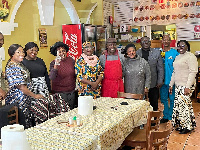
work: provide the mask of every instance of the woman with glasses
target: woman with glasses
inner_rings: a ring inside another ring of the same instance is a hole
[[[48,113],[47,108],[48,102],[47,100],[49,97],[49,91],[51,90],[50,81],[45,63],[44,62],[42,59],[37,57],[37,56],[39,49],[38,45],[36,43],[32,42],[28,42],[25,46],[24,50],[25,54],[25,57],[23,61],[22,62],[26,67],[29,70],[31,79],[32,87],[32,92],[36,94],[40,94],[44,96],[46,99],[34,100],[33,98],[31,103],[32,105],[32,111],[34,115],[34,124],[36,124],[44,122],[46,119],[47,121]]]
[[[126,93],[143,94],[148,94],[148,90],[150,87],[151,80],[151,76],[150,67],[147,61],[136,54],[136,48],[134,44],[128,44],[125,48],[125,55],[126,57],[124,63],[124,83],[125,91]]]
[[[30,114],[29,110],[31,102],[30,98],[38,99],[45,98],[40,94],[35,94],[32,92],[31,91],[31,86],[30,73],[26,67],[21,63],[23,61],[24,57],[24,52],[23,47],[17,44],[14,44],[9,47],[8,52],[10,58],[7,63],[5,73],[6,71],[6,78],[8,82],[9,87],[9,91],[8,92],[5,100],[6,104],[7,105],[15,103],[18,103],[19,107],[20,110],[24,113],[25,117],[25,124],[21,123],[27,128],[32,126],[30,119]]]
[[[74,59],[70,57],[67,57],[67,53],[69,49],[69,47],[65,44],[62,42],[56,42],[50,49],[51,54],[57,57],[56,58],[56,59],[51,62],[50,65],[50,72],[49,76],[52,82],[52,93],[61,95],[61,96],[65,101],[65,102],[69,104],[71,110],[72,109],[74,108],[75,98],[75,71],[74,67],[75,63]]]
[[[93,55],[94,49],[94,43],[90,42],[86,42],[84,43],[83,44],[83,52],[79,58],[76,62],[75,67],[76,76],[78,81],[79,91],[79,95],[84,96],[93,96],[94,99],[100,97],[101,87],[101,82],[103,78],[103,74],[104,74],[102,67],[101,67],[99,58],[95,55]]]
[[[197,59],[194,54],[193,55],[190,51],[190,45],[187,41],[183,40],[182,40],[177,43],[177,49],[180,54],[176,58],[173,64],[174,69],[169,86],[170,86],[169,91],[172,95],[172,90],[174,83],[175,85],[175,95],[173,112],[172,117],[172,123],[173,125],[180,134],[185,134],[193,130],[196,125],[195,120],[194,112],[193,111],[192,102],[190,98],[195,87],[196,79],[195,81],[196,74],[198,71],[198,64]]]

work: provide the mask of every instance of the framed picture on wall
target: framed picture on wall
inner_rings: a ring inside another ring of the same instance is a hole
[[[39,31],[39,35],[40,47],[47,47],[48,46],[47,43],[47,32],[45,28],[39,28],[38,31]]]

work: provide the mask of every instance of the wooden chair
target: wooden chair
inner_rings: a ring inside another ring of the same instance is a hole
[[[168,121],[167,125],[166,123],[166,129],[162,131],[150,131],[150,135],[149,140],[148,150],[152,150],[154,146],[154,150],[159,150],[159,148],[160,146],[160,149],[165,150],[167,150],[167,146],[168,140],[173,128],[172,125],[171,121]]]
[[[123,147],[124,145],[127,146],[136,147],[138,149],[142,148],[146,148],[147,150],[148,146],[148,138],[150,134],[151,129],[152,130],[156,130],[156,132],[159,128],[160,121],[162,116],[162,111],[152,111],[148,113],[148,116],[147,123],[144,129],[134,128],[133,132],[126,137],[122,145]],[[156,117],[156,118],[154,121],[154,117]]]
[[[134,94],[130,93],[118,92],[118,98],[128,98],[132,99],[143,100],[144,98],[144,94]]]
[[[7,118],[8,116],[8,120],[9,124],[18,124],[19,123],[18,116],[18,107],[17,106],[13,106],[9,111],[8,114]]]

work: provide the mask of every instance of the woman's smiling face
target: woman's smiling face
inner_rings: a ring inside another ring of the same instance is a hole
[[[134,47],[129,47],[127,50],[127,56],[130,58],[134,58],[136,55],[136,51]]]
[[[34,48],[29,49],[26,51],[27,55],[27,58],[30,60],[35,60],[37,56],[38,52],[38,48],[36,47],[32,47]]]
[[[24,51],[22,47],[19,47],[15,52],[11,59],[13,62],[20,63],[22,60],[23,62],[24,55],[25,55]]]
[[[184,54],[188,49],[188,47],[185,42],[180,42],[177,47],[177,49],[180,54]]]

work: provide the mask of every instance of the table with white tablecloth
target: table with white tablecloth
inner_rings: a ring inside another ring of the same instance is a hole
[[[54,118],[48,120],[43,123],[38,125],[35,127],[26,130],[28,141],[32,149],[44,149],[44,147],[49,147],[46,149],[54,149],[58,148],[63,149],[100,149],[104,150],[115,149],[119,148],[122,143],[127,136],[132,132],[134,128],[142,124],[146,124],[147,120],[147,116],[148,112],[153,110],[149,103],[144,100],[136,100],[130,99],[114,98],[102,97],[94,100],[94,104],[96,108],[91,115],[85,116],[79,116],[77,108],[70,111],[62,114]],[[76,116],[81,118],[83,124],[79,127],[69,127],[64,123],[57,123],[61,120],[68,120],[72,116]],[[121,105],[122,102],[127,102],[129,105]]]

